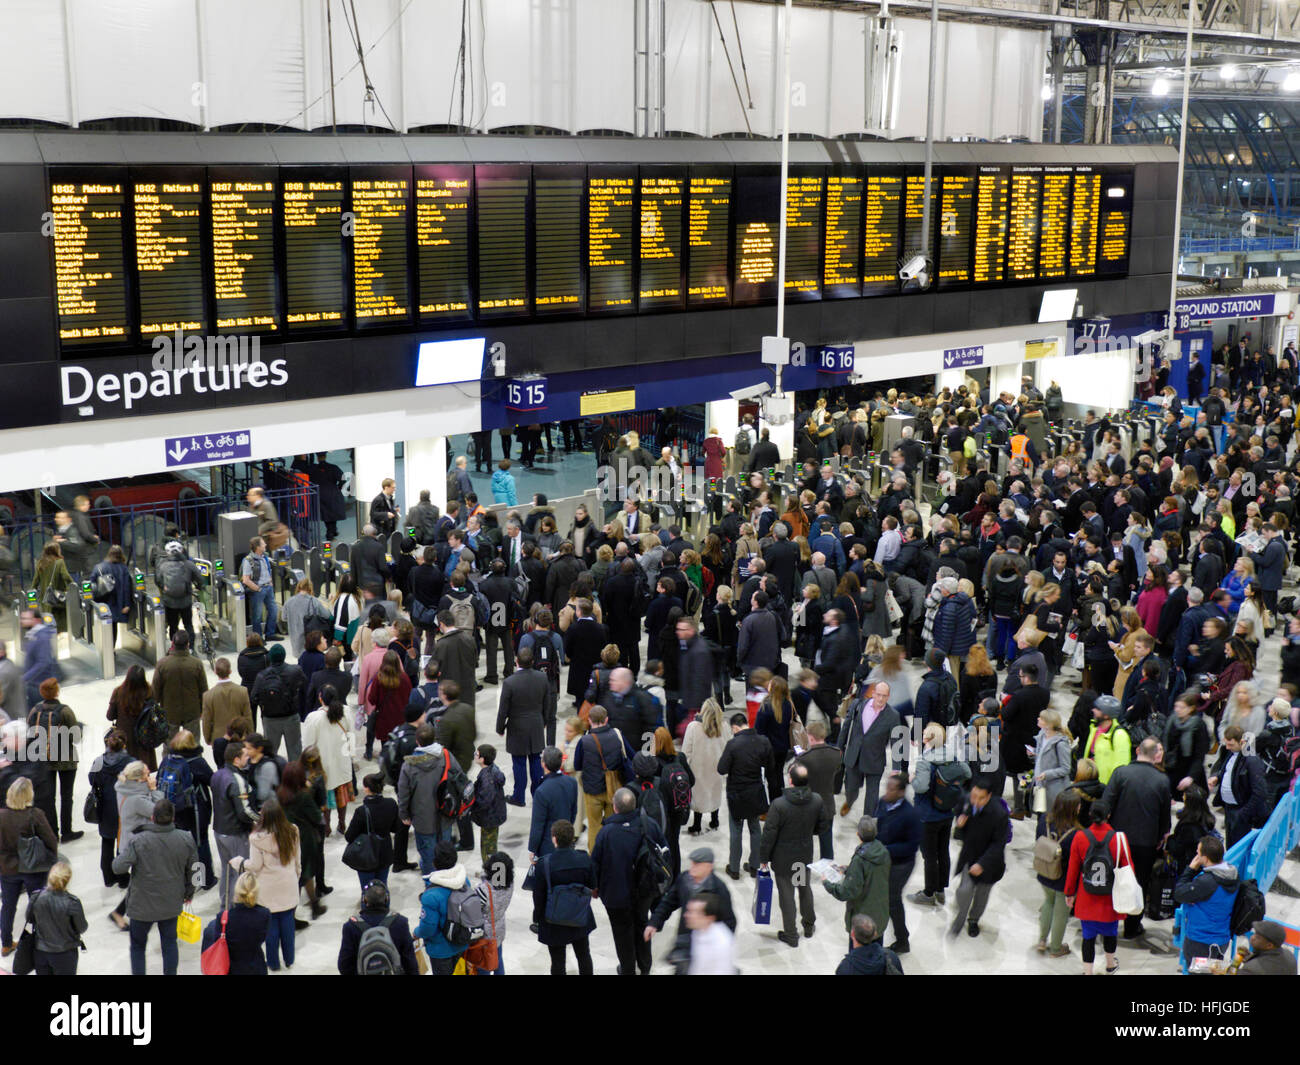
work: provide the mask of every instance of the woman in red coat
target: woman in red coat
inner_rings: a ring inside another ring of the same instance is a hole
[[[1119,915],[1113,908],[1111,893],[1093,894],[1088,889],[1084,864],[1089,850],[1094,842],[1103,840],[1110,834],[1108,849],[1115,869],[1130,864],[1127,846],[1121,851],[1120,836],[1109,823],[1110,808],[1102,801],[1094,801],[1090,809],[1090,826],[1084,831],[1077,832],[1072,842],[1065,886],[1066,900],[1082,923],[1082,955],[1084,975],[1092,975],[1097,936],[1101,936],[1106,959],[1106,972],[1111,975],[1119,968],[1116,956]]]
[[[703,443],[703,449],[705,457],[705,477],[710,478],[723,478],[725,469],[726,445],[716,427],[712,427]]]
[[[405,710],[412,688],[410,680],[403,668],[397,652],[390,650],[385,653],[376,676],[371,680],[365,701],[375,707],[375,737],[382,744],[387,738],[390,732],[405,721]]]

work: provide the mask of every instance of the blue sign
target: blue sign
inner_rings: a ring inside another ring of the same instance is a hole
[[[984,345],[973,346],[951,349],[943,349],[943,359],[945,369],[982,366],[984,358]]]
[[[1276,294],[1272,293],[1246,294],[1181,299],[1176,301],[1177,329],[1187,329],[1193,321],[1269,316],[1274,314]]]
[[[251,458],[251,433],[247,429],[200,436],[187,436],[165,439],[166,468],[179,466],[202,465]]]
[[[513,379],[506,386],[506,408],[512,411],[523,412],[540,411],[547,407],[547,380],[543,377],[529,379]]]
[[[816,366],[819,373],[852,374],[855,369],[855,347],[850,345],[841,347],[823,347],[818,350],[818,356]]]

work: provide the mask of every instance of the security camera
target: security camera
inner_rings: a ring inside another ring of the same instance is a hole
[[[924,256],[919,254],[911,257],[901,268],[899,272],[899,279],[905,282],[915,281],[922,287],[926,286],[929,277],[928,262]]]
[[[730,396],[737,401],[757,400],[769,394],[772,390],[771,384],[764,382],[755,385],[731,391]]]

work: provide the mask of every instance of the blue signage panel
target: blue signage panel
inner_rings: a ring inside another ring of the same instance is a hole
[[[1271,293],[1225,295],[1182,299],[1176,301],[1177,328],[1185,329],[1194,321],[1270,316],[1274,313],[1276,294]]]
[[[513,379],[506,384],[505,409],[515,412],[534,412],[547,409],[547,380],[543,377],[528,379]]]
[[[982,366],[984,361],[984,345],[979,345],[943,350],[943,360],[945,369]]]
[[[852,374],[855,368],[855,345],[846,346],[826,346],[819,348],[815,365],[818,371],[824,373],[845,375]]]
[[[247,429],[199,436],[187,436],[165,439],[166,467],[172,467],[209,464],[251,458],[251,433]]]

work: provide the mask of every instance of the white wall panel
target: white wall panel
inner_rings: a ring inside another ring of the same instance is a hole
[[[72,17],[72,62],[77,108],[70,107],[61,0],[0,0],[0,19],[9,29],[10,59],[0,72],[0,116],[64,121],[145,116],[201,123],[199,83],[205,88],[208,126],[261,122],[318,130],[332,122],[325,0],[66,0]],[[634,129],[633,0],[469,0],[464,123],[482,130],[537,124],[570,132],[592,129]],[[666,128],[710,137],[744,132],[771,137],[779,132],[782,8],[741,2],[717,6],[722,34],[703,0],[667,0]],[[333,4],[334,103],[339,124],[408,128],[461,122],[460,79],[455,73],[461,22],[461,0],[355,0],[366,70],[389,116],[367,100],[365,82],[342,4]],[[936,136],[995,138],[1039,136],[1045,33],[996,26],[942,23]],[[828,137],[857,133],[863,123],[864,16],[848,11],[796,7],[792,23],[792,131]],[[928,22],[899,18],[905,87],[896,137],[920,137],[924,132]]]
[[[207,123],[210,128],[235,123],[254,122],[301,127],[304,121],[304,51],[302,9],[295,0],[284,0],[270,5],[263,0],[203,0],[201,32],[204,45],[203,79],[207,90]],[[257,26],[257,32],[249,34],[248,26]],[[248,86],[256,86],[257,92],[246,92]]]
[[[81,120],[137,116],[200,123],[196,84],[200,82],[195,7],[190,3],[149,3],[138,0],[69,0],[76,67],[77,108]],[[48,77],[46,71],[29,69],[28,76],[39,80]],[[15,57],[20,64],[26,65],[27,57]]]
[[[18,117],[57,122],[69,122],[69,106],[62,3],[49,0],[7,0],[2,7],[5,30],[5,61],[0,64],[0,108]]]

